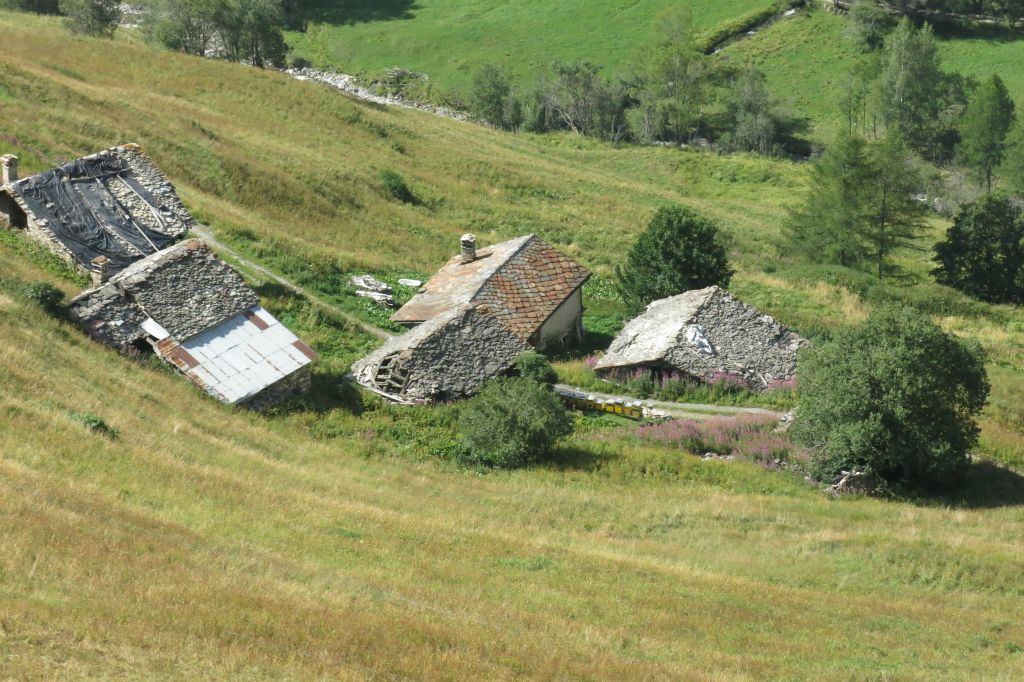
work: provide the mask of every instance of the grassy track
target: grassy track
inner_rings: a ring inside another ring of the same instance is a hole
[[[679,451],[645,445],[617,428],[584,428],[546,467],[486,475],[458,470],[430,453],[450,430],[450,409],[404,411],[363,400],[338,382],[348,363],[375,341],[270,287],[262,289],[268,305],[323,353],[312,405],[264,416],[223,408],[170,372],[135,363],[88,341],[75,329],[45,317],[3,286],[2,278],[49,279],[74,291],[16,238],[0,238],[0,675],[17,679],[363,679],[367,678],[716,679],[788,678],[1015,679],[1024,675],[1024,626],[1021,622],[1024,480],[1007,471],[980,464],[964,497],[930,505],[857,499],[831,500],[796,477],[737,462],[703,461]],[[382,110],[276,74],[153,51],[120,34],[114,42],[69,39],[55,21],[0,12],[0,153],[17,152],[28,171],[124,141],[139,141],[169,174],[200,218],[277,269],[306,267],[315,286],[330,288],[331,267],[430,272],[467,229],[488,241],[535,229],[606,275],[656,206],[672,200],[692,205],[722,222],[732,241],[738,294],[804,331],[862,318],[870,306],[842,288],[816,283],[771,250],[786,206],[800,195],[805,169],[789,162],[607,146],[571,137],[510,136],[409,111]],[[981,305],[939,318],[950,329],[980,339],[993,352],[994,402],[983,423],[986,454],[1024,464],[1021,406],[1024,324],[1020,311]],[[400,171],[423,201],[416,207],[384,199],[378,179],[384,167]],[[86,429],[80,416],[99,416],[118,433],[116,439]],[[613,307],[599,284],[588,305]],[[919,284],[915,296],[940,297],[949,292]],[[924,272],[923,255],[906,263]]]
[[[464,91],[481,63],[504,63],[522,82],[529,82],[540,68],[555,59],[586,59],[613,69],[621,68],[636,56],[638,47],[651,37],[654,21],[660,12],[680,3],[667,0],[579,0],[567,3],[547,0],[400,0],[389,3],[382,9],[372,1],[357,0],[339,3],[317,1],[309,12],[311,23],[308,32],[289,35],[289,41],[298,55],[345,72],[371,77],[381,74],[386,68],[397,66],[428,73],[444,91]],[[771,0],[688,0],[697,30],[709,30],[729,20],[771,5]]]

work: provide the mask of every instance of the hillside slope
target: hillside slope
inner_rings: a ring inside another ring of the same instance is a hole
[[[14,679],[333,679],[402,678],[549,679],[788,678],[834,674],[931,679],[975,675],[1007,680],[1024,674],[1024,625],[1017,616],[1024,586],[1019,534],[1024,520],[1024,480],[990,469],[978,470],[977,495],[955,509],[862,499],[834,501],[796,479],[740,462],[705,462],[679,452],[628,445],[583,433],[549,467],[485,476],[457,470],[408,446],[433,417],[374,404],[261,416],[216,404],[178,376],[119,356],[22,301],[0,281],[0,584],[0,671]],[[0,266],[9,276],[36,279],[51,277],[0,244]],[[98,419],[108,431],[89,429]]]
[[[586,422],[551,464],[509,474],[463,471],[441,458],[456,412],[451,408],[402,410],[360,396],[340,380],[349,362],[374,341],[273,287],[260,287],[267,305],[321,352],[313,401],[264,416],[231,409],[205,397],[175,373],[116,355],[36,309],[19,294],[18,281],[48,279],[71,293],[77,289],[15,236],[0,238],[0,672],[15,679],[429,679],[737,679],[823,676],[1016,679],[1024,675],[1024,626],[1018,616],[1024,585],[1020,541],[1024,518],[1024,478],[1005,469],[977,463],[963,495],[932,504],[827,497],[794,475],[643,444],[628,426]],[[458,234],[474,229],[484,242],[534,229],[607,274],[656,206],[673,200],[693,205],[724,223],[740,273],[733,288],[743,297],[803,329],[820,330],[863,316],[869,306],[844,289],[808,279],[772,249],[785,206],[800,193],[805,169],[792,163],[651,149],[616,149],[567,136],[517,137],[407,111],[381,110],[278,74],[154,51],[121,34],[111,42],[69,39],[56,21],[0,12],[0,153],[17,152],[27,172],[123,141],[139,141],[168,173],[191,208],[217,231],[277,265],[303,267],[327,290],[342,268],[430,270],[452,251]],[[996,399],[985,420],[986,453],[1019,464],[1024,325],[1018,310],[980,305],[942,316],[945,326],[981,339],[992,352]],[[385,198],[378,175],[386,167],[402,173],[423,202],[410,206]],[[601,279],[587,304],[613,305]],[[920,254],[906,259],[919,272],[928,265]],[[922,297],[949,293],[921,285]]]
[[[652,36],[657,15],[682,3],[691,9],[696,30],[706,31],[744,15],[771,7],[773,0],[633,0],[588,0],[584,2],[558,2],[550,0],[401,0],[384,5],[368,2],[333,3],[322,0],[309,0],[304,11],[310,23],[306,32],[289,34],[288,41],[296,55],[356,76],[375,77],[396,66],[429,74],[435,86],[445,92],[466,92],[477,69],[488,63],[505,65],[520,82],[529,83],[540,69],[556,59],[568,61],[583,59],[617,70],[633,60],[644,43]]]

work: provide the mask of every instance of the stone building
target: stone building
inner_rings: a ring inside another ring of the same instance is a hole
[[[309,365],[317,355],[261,306],[257,294],[245,284],[240,275],[210,251],[201,241],[193,239],[157,252],[131,264],[100,285],[77,296],[70,304],[71,314],[91,337],[120,350],[152,351],[176,367],[207,392],[225,403],[262,408],[309,387]]]
[[[22,179],[18,179],[17,158],[10,155],[2,156],[3,183],[0,187],[0,222],[22,230],[74,266],[89,272],[98,258],[106,276],[113,276],[135,261],[163,249],[183,237],[193,225],[193,220],[165,176],[137,145],[127,144],[87,156],[54,169]]]
[[[416,295],[390,319],[412,328],[353,365],[353,377],[370,390],[402,403],[446,401],[471,396],[489,379],[509,372],[520,354],[532,347],[543,349],[575,343],[582,339],[582,287],[592,273],[533,234],[477,250],[473,235],[462,236],[461,253],[446,264]]]
[[[417,326],[464,303],[486,304],[492,313],[512,334],[539,350],[576,343],[582,339],[582,287],[592,274],[588,270],[535,235],[521,237],[477,250],[474,236],[465,234],[461,241],[461,253],[450,260],[429,280],[421,291],[392,316],[392,320],[406,326]]]
[[[760,391],[793,378],[797,370],[797,352],[808,343],[774,319],[745,304],[717,285],[652,302],[643,314],[627,323],[594,368],[601,374],[625,373],[638,369],[647,369],[659,373],[678,373],[703,382],[725,379],[741,382],[751,390]]]
[[[520,354],[530,348],[523,339],[510,332],[486,304],[463,303],[443,312],[402,335],[392,338],[381,347],[353,365],[352,373],[358,382],[372,391],[399,402],[408,403],[443,401],[471,396],[489,379],[507,372]]]

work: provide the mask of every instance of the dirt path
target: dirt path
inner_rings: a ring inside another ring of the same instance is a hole
[[[642,400],[631,396],[619,395],[590,391],[564,384],[557,384],[555,390],[585,394],[589,398],[605,402],[639,403],[646,407],[666,414],[674,418],[691,419],[705,419],[722,416],[759,415],[770,416],[777,419],[782,419],[783,413],[766,408],[752,407],[723,406],[710,404],[688,403],[680,403],[652,400]]]

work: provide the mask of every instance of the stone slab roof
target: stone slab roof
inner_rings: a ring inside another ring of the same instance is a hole
[[[525,339],[531,336],[563,302],[588,280],[591,274],[587,269],[535,235],[528,235],[478,250],[476,260],[464,264],[458,255],[444,265],[416,296],[392,316],[393,321],[406,324],[423,322],[464,303],[483,303],[512,331]]]
[[[169,181],[138,145],[128,144],[106,150],[4,186],[2,190],[24,214],[31,232],[60,255],[88,269],[93,258],[105,255],[110,261],[108,272],[117,273],[134,261],[156,252],[184,236],[194,223]]]
[[[776,382],[793,378],[797,369],[797,353],[807,342],[774,319],[747,305],[719,287],[713,286],[653,302],[643,314],[627,323],[595,367],[605,372],[643,367],[675,371],[700,381],[710,381],[720,376],[728,375],[740,379],[752,390],[763,390]]]
[[[237,272],[213,253],[200,240],[192,239],[137,261],[107,283],[130,296],[146,313],[178,341],[184,341],[258,304],[258,297]]]
[[[352,374],[360,384],[391,399],[407,403],[444,401],[467,397],[477,392],[484,382],[509,370],[518,356],[529,348],[524,340],[511,333],[489,308],[483,305],[463,303],[449,309],[406,333],[388,340],[385,344],[353,365]]]

